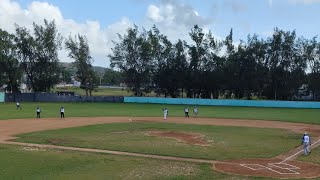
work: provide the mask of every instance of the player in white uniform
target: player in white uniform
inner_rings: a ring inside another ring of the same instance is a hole
[[[62,108],[61,106],[60,111],[61,118],[64,118],[64,113],[65,111],[63,106]]]
[[[302,143],[300,143],[304,145],[304,155],[309,155],[311,152],[309,148],[310,145],[311,147],[311,140],[308,134],[305,132],[302,138]]]
[[[198,113],[198,109],[197,106],[194,106],[193,113],[195,118],[196,116],[197,118]]]
[[[163,110],[164,116],[164,120],[166,120],[168,113],[168,112],[167,108],[164,108]]]
[[[18,100],[16,103],[16,107],[17,111],[18,109],[22,110],[22,109]]]
[[[189,111],[188,107],[185,107],[184,109],[185,117],[188,117],[189,119]]]
[[[40,117],[41,110],[39,106],[38,105],[36,109],[37,117],[37,118],[41,118]]]

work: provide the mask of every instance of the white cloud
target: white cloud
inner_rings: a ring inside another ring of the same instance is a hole
[[[32,23],[42,24],[44,19],[50,20],[55,20],[58,30],[64,37],[73,36],[77,34],[85,35],[87,38],[90,46],[91,54],[94,60],[94,65],[104,66],[105,67],[109,65],[108,56],[113,46],[112,40],[117,40],[117,34],[123,34],[128,28],[133,26],[133,22],[129,19],[125,17],[116,22],[105,27],[101,27],[100,23],[96,21],[77,22],[72,19],[65,19],[62,13],[58,7],[46,2],[34,1],[25,8],[22,8],[18,3],[13,0],[0,0],[0,27],[5,30],[11,33],[14,33],[15,29],[14,23],[32,30]],[[189,33],[193,26],[197,24],[207,32],[214,21],[210,18],[203,16],[190,5],[184,4],[179,1],[169,0],[160,0],[159,3],[149,5],[146,12],[144,21],[137,26],[148,29],[155,24],[163,34],[173,41],[178,39],[182,39],[190,41],[189,37]],[[64,48],[59,55],[61,61],[68,62],[74,61],[67,57],[67,53]]]
[[[174,41],[180,39],[188,40],[189,36],[188,34],[195,24],[205,29],[213,23],[212,19],[207,17],[201,16],[199,12],[189,5],[185,4],[179,3],[179,1],[167,0],[162,0],[159,4],[155,5],[149,5],[148,10],[146,14],[146,21],[144,24],[147,28],[151,27],[154,23],[160,30],[160,31]]]
[[[32,23],[42,24],[44,19],[50,20],[55,20],[58,29],[61,34],[65,37],[72,35],[81,34],[87,36],[88,41],[90,46],[91,54],[94,60],[94,65],[107,66],[109,63],[107,59],[107,54],[111,52],[112,42],[117,37],[117,33],[124,33],[126,29],[132,25],[129,19],[124,17],[120,21],[110,25],[108,27],[102,28],[98,21],[87,21],[83,23],[79,23],[71,19],[65,19],[62,14],[59,8],[51,4],[44,2],[33,1],[26,9],[21,8],[21,6],[17,3],[12,0],[0,0],[0,27],[5,30],[11,33],[15,33],[15,28],[14,23],[32,30]],[[64,48],[59,54],[60,60],[66,62],[70,62],[74,60],[67,58],[67,53]]]
[[[268,4],[270,8],[273,4],[273,0],[268,0]]]
[[[153,5],[150,5],[148,8],[146,17],[147,16],[149,18],[151,18],[149,19],[156,22],[160,22],[164,19],[163,18],[160,14],[160,10],[157,6]]]

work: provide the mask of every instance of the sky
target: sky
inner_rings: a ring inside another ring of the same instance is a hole
[[[249,34],[256,34],[265,39],[271,36],[275,27],[288,31],[296,30],[298,36],[303,36],[307,38],[311,38],[320,34],[320,25],[319,21],[320,9],[320,0],[89,0],[0,0],[0,28],[14,34],[15,24],[32,29],[32,23],[43,24],[43,19],[51,20],[55,20],[59,31],[64,37],[73,36],[79,33],[86,36],[88,40],[94,65],[105,67],[109,67],[110,62],[107,56],[112,53],[113,41],[117,41],[117,33],[124,34],[128,28],[136,24],[138,27],[148,29],[155,24],[159,28],[161,32],[174,42],[180,39],[190,41],[188,34],[196,23],[206,31],[211,31],[216,38],[221,40],[225,38],[232,28],[233,30],[235,43],[246,39]],[[67,57],[67,53],[64,48],[59,54],[60,60],[64,62],[72,62],[73,60]]]

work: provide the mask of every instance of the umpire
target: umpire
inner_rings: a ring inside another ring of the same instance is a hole
[[[64,107],[61,107],[60,110],[60,114],[61,118],[64,118],[64,111],[65,113]]]
[[[39,106],[37,106],[36,110],[37,118],[41,118],[40,117],[41,110]]]
[[[185,117],[188,117],[189,119],[189,111],[188,107],[185,107],[184,109]]]

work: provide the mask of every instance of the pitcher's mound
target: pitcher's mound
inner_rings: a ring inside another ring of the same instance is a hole
[[[222,162],[218,162],[213,165],[215,170],[222,172],[240,175],[251,176],[276,177],[274,178],[315,178],[320,177],[320,165],[298,161],[293,161],[281,162],[281,160],[273,159],[246,159],[244,160],[231,160]]]
[[[164,137],[176,139],[177,140],[188,144],[204,146],[208,146],[210,145],[209,142],[204,139],[204,135],[199,134],[195,133],[178,132],[170,131],[151,131],[147,133],[147,135],[152,136]]]

